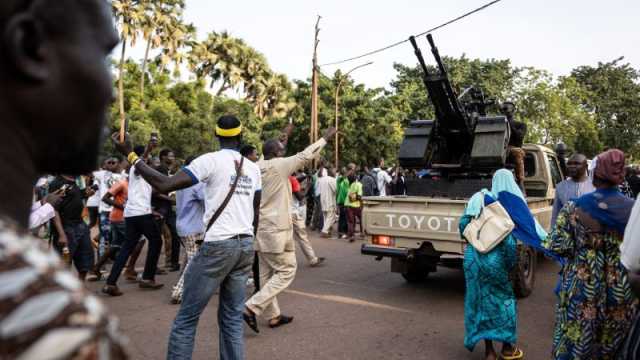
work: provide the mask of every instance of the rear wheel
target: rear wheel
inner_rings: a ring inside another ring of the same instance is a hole
[[[417,283],[426,280],[430,272],[432,272],[431,268],[425,264],[417,261],[411,261],[406,263],[403,270],[401,274],[406,281],[410,283]]]
[[[537,256],[536,252],[533,248],[523,245],[518,245],[517,250],[518,257],[517,264],[512,275],[514,294],[519,298],[526,298],[532,293],[535,282],[535,273]]]
[[[415,271],[410,271],[404,272],[401,274],[402,276],[407,282],[412,283],[417,283],[426,280],[429,274],[429,272],[424,270],[420,271],[421,270],[413,270]]]

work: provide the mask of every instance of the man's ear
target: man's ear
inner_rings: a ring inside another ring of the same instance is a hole
[[[15,16],[10,19],[5,29],[3,40],[6,59],[14,68],[18,76],[34,81],[44,81],[50,74],[49,65],[47,61],[47,49],[45,45],[46,37],[41,23],[34,18],[31,14],[23,13]]]

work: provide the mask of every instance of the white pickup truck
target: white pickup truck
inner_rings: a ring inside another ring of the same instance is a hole
[[[363,201],[363,224],[367,240],[360,250],[362,254],[376,257],[377,261],[387,257],[391,258],[391,271],[400,273],[408,282],[417,282],[425,279],[430,272],[435,272],[438,266],[461,267],[464,251],[467,245],[466,241],[460,237],[458,225],[468,198],[454,198],[441,194],[445,196],[406,196],[366,197]],[[536,218],[545,229],[549,230],[556,184],[563,178],[560,166],[555,153],[544,146],[526,144],[524,148],[525,152],[525,170],[526,176],[524,183],[529,207]],[[518,297],[526,297],[532,292],[535,283],[536,251],[521,244],[518,248],[519,262],[517,268],[513,275],[514,289]]]

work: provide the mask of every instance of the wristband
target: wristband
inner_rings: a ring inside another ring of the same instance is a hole
[[[137,154],[135,152],[131,152],[128,156],[127,159],[130,164],[134,164],[139,158]]]

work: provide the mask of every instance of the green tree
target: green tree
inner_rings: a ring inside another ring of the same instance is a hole
[[[600,136],[603,143],[610,147],[615,147],[627,152],[640,155],[638,140],[640,136],[640,86],[638,82],[640,73],[628,63],[622,63],[623,57],[607,63],[600,63],[596,66],[580,66],[572,71],[571,76],[576,82],[586,90],[585,94],[578,99],[588,112],[595,114]]]

